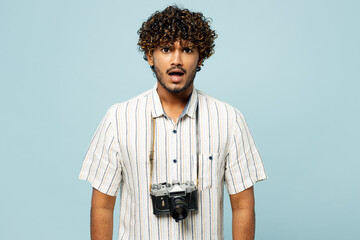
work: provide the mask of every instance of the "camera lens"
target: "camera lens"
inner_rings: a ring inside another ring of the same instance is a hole
[[[186,202],[186,199],[182,197],[175,197],[170,200],[170,204],[169,208],[171,216],[177,221],[181,220],[186,218],[188,214],[188,206]]]

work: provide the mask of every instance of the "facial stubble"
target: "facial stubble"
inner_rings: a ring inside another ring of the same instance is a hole
[[[175,88],[173,89],[166,85],[166,83],[164,79],[164,74],[157,68],[155,64],[154,65],[154,72],[158,82],[169,92],[172,93],[180,93],[184,91],[189,88],[194,81],[194,79],[196,75],[196,67],[193,71],[189,72],[189,79],[186,83],[184,87],[180,88]]]

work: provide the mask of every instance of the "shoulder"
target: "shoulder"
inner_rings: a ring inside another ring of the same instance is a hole
[[[229,104],[225,102],[215,98],[199,90],[197,90],[200,107],[209,109],[211,111],[217,111],[220,115],[224,116],[225,113],[227,117],[228,117],[230,121],[238,119],[244,120],[244,117],[242,113],[236,108]]]
[[[149,100],[149,96],[151,96],[152,89],[151,91],[151,89],[147,91],[142,93],[137,96],[123,102],[113,104],[109,109],[108,108],[107,114],[113,115],[120,112],[129,111],[135,110],[139,106],[147,104]]]

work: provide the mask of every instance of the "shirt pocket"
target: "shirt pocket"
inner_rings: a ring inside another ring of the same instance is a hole
[[[209,154],[199,154],[199,171],[198,176],[199,184],[198,188],[202,191],[212,188],[220,186],[222,173],[221,168],[222,163],[220,158],[221,154],[219,153],[211,153]]]

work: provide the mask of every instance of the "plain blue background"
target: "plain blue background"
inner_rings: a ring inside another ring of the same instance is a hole
[[[143,22],[156,10],[162,10],[173,2],[212,18],[212,27],[217,31],[216,52],[206,63],[195,79],[197,88],[238,108],[245,116],[263,158],[270,179],[255,185],[257,220],[256,239],[355,239],[359,237],[360,167],[359,158],[360,112],[359,85],[360,75],[360,0],[317,0],[189,1],[160,1],[30,0],[0,0],[0,104],[1,108],[0,129],[0,148],[0,239],[89,239],[89,214],[91,187],[88,183],[77,180],[83,158],[95,129],[109,106],[116,102],[124,101],[152,87],[156,81],[137,47],[137,31]],[[225,191],[224,239],[231,239],[231,211],[228,197]]]

